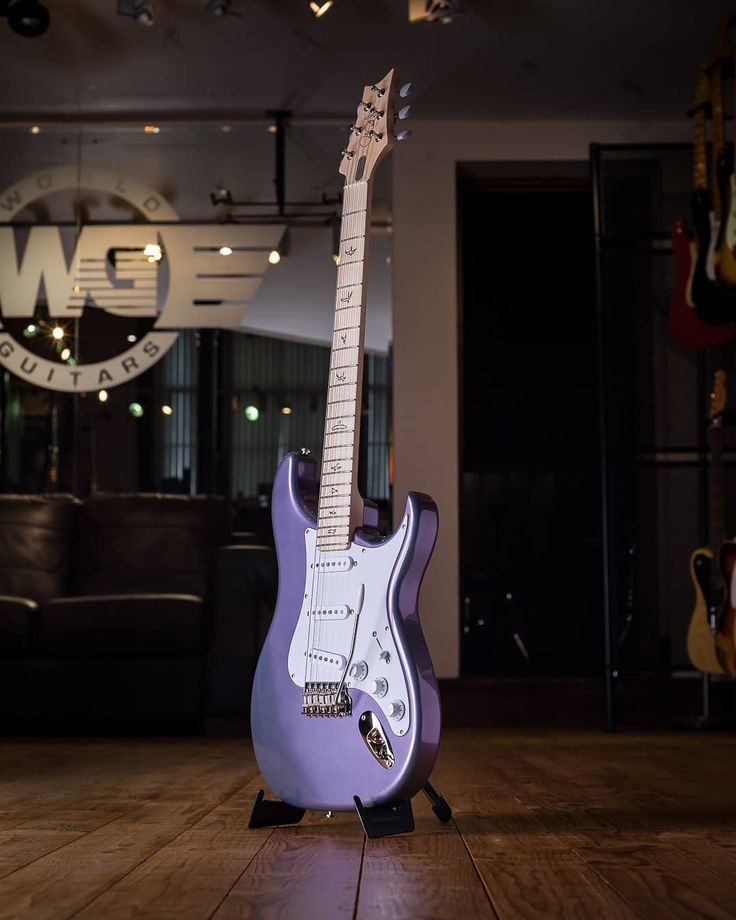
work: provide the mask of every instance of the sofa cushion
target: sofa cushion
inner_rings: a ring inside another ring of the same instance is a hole
[[[50,496],[0,495],[0,595],[28,598],[41,602],[68,592],[71,535],[75,516],[79,503],[73,496],[60,494]]]
[[[34,615],[39,606],[32,600],[18,597],[0,596],[0,658],[14,657],[26,655],[30,649]]]
[[[221,497],[99,493],[85,500],[78,515],[73,552],[73,595],[156,593],[184,593],[205,597],[211,557],[215,548],[228,541],[232,522],[229,506]]]
[[[53,600],[42,606],[38,612],[34,643],[34,655],[72,658],[181,657],[198,655],[203,652],[205,640],[204,605],[200,597],[178,594],[150,594],[142,595],[73,597]]]

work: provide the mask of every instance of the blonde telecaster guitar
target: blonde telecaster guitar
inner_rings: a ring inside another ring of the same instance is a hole
[[[700,547],[693,552],[690,561],[690,570],[695,592],[695,604],[687,633],[687,650],[691,663],[700,671],[713,674],[724,673],[717,651],[715,634],[717,614],[725,588],[720,577],[720,568],[715,558],[714,550],[709,547]],[[718,549],[725,543],[725,532],[723,500],[723,430],[721,416],[726,404],[726,373],[719,369],[715,375],[709,410],[709,439],[711,458],[709,470],[711,514],[710,525],[710,538],[712,546]]]

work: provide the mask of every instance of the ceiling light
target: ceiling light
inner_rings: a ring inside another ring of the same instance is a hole
[[[149,0],[117,0],[117,14],[132,18],[138,24],[144,26],[153,26],[155,18],[154,14],[153,3]]]
[[[103,389],[98,392],[98,400],[103,403],[107,401],[108,399],[108,391],[104,389]]]
[[[129,343],[135,343],[137,340],[137,336],[133,334],[129,334],[126,338]]]
[[[260,416],[260,412],[257,406],[250,404],[252,405],[247,405],[244,409],[244,415],[247,420],[251,422],[254,422],[258,420]]]
[[[325,14],[333,5],[333,0],[325,0],[321,3],[312,0],[309,4],[309,9],[312,11],[316,18],[318,18]]]
[[[15,33],[23,37],[39,37],[47,31],[50,20],[49,11],[37,0],[15,0],[15,2],[2,4],[3,9],[1,14],[6,16],[10,27]]]
[[[449,24],[455,16],[464,13],[463,3],[458,0],[409,0],[409,18],[410,22],[424,21],[429,22],[438,22],[442,24]]]
[[[224,204],[232,204],[232,196],[230,190],[222,185],[218,185],[210,194],[211,201],[213,205]]]
[[[162,413],[167,416],[171,416],[173,413],[173,409],[170,405],[166,404],[164,404],[161,408]]]
[[[60,341],[64,338],[65,332],[61,326],[57,325],[52,328],[51,333],[52,336],[55,340]]]
[[[277,265],[281,260],[281,254],[279,250],[275,248],[276,249],[271,250],[268,256],[268,260],[271,265]]]
[[[143,406],[137,402],[131,402],[128,407],[129,414],[135,418],[140,418],[143,416],[144,412]]]
[[[36,336],[40,330],[36,323],[29,323],[24,327],[23,332],[24,337],[30,338]]]
[[[160,127],[155,125],[148,125],[148,124],[144,126],[144,132],[148,134],[156,134],[160,133]]]
[[[67,361],[71,356],[71,349],[65,346],[60,353],[61,361]]]
[[[30,128],[30,133],[34,135],[38,135],[41,131],[41,128],[37,125],[35,125]]]
[[[134,9],[133,17],[136,23],[140,25],[149,27],[154,25],[155,18],[152,3],[148,0],[141,0],[143,1],[135,4]]]
[[[149,243],[144,247],[143,254],[147,257],[147,261],[150,263],[158,262],[162,259],[163,253],[161,246],[154,243]]]
[[[230,246],[225,245],[219,248],[219,254],[223,256],[227,256],[232,255],[233,251]]]
[[[273,123],[269,123],[267,127],[267,129],[268,133],[272,133],[273,134],[277,133],[278,129],[277,125]]]
[[[293,414],[292,413],[292,406],[287,403],[282,406],[280,410],[282,414],[287,415]]]

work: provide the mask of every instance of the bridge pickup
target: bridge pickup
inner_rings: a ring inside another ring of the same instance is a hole
[[[341,682],[309,682],[304,687],[302,714],[309,716],[343,717],[352,713],[352,702],[346,690],[341,687]]]
[[[312,615],[315,619],[329,621],[344,620],[348,618],[351,613],[351,609],[346,606],[334,606],[326,608],[318,608],[312,611]]]

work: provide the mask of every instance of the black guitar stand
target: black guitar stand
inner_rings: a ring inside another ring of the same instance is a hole
[[[354,796],[355,808],[367,838],[376,838],[413,832],[414,828],[413,810],[410,799],[398,799],[391,803],[365,807],[358,796]],[[257,793],[248,823],[250,829],[299,824],[306,811],[279,800],[266,800],[262,789]],[[441,823],[448,823],[452,817],[452,810],[444,798],[427,782],[422,790],[430,801],[434,813]]]

